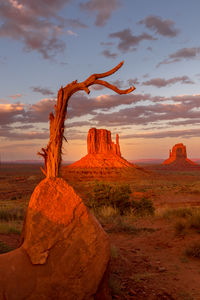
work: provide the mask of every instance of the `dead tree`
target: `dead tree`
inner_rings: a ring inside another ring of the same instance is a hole
[[[55,106],[55,115],[51,112],[49,116],[50,128],[50,133],[49,142],[46,148],[41,148],[42,152],[37,153],[44,158],[45,169],[41,168],[43,172],[47,178],[54,178],[59,176],[59,172],[62,156],[62,146],[64,135],[64,123],[66,116],[68,102],[71,96],[78,91],[83,90],[88,94],[90,93],[89,86],[96,84],[102,85],[114,91],[119,94],[127,94],[132,92],[136,88],[133,86],[125,90],[121,90],[106,81],[100,79],[111,75],[115,73],[122,66],[124,62],[122,62],[112,69],[107,72],[99,74],[94,74],[89,77],[84,81],[80,83],[76,80],[69,84],[59,90],[57,96],[57,103]]]

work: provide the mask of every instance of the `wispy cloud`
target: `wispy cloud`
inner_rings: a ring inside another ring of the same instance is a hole
[[[96,17],[95,25],[98,26],[104,26],[107,22],[111,16],[113,12],[119,8],[120,8],[121,4],[121,0],[108,0],[110,1],[104,0],[90,0],[85,3],[80,3],[80,8],[88,12],[93,12],[97,14]]]
[[[0,16],[1,20],[0,29],[0,38],[7,37],[23,42],[25,51],[37,51],[46,59],[52,58],[57,53],[62,52],[65,48],[65,43],[59,38],[62,33],[62,29],[63,25],[58,14],[59,10],[70,1],[60,0],[56,1],[48,0],[40,2],[40,6],[36,1],[31,0],[27,1],[23,0],[19,1],[15,0],[1,0],[0,7]]]
[[[167,58],[160,62],[159,63],[157,66],[158,67],[163,64],[168,64],[176,62],[181,62],[179,61],[184,60],[199,59],[200,57],[200,47],[193,47],[191,48],[182,48],[171,54]]]
[[[116,53],[111,53],[111,51],[107,49],[106,48],[103,52],[102,50],[102,53],[105,57],[113,59],[114,59],[119,55]]]
[[[152,139],[169,138],[177,137],[186,138],[190,138],[198,136],[200,136],[200,134],[199,129],[189,129],[185,130],[173,130],[163,131],[159,131],[148,133],[144,133],[125,135],[121,135],[120,138],[123,139],[142,138],[148,139],[148,138]]]
[[[138,22],[138,24],[143,24],[149,29],[160,35],[168,37],[176,37],[179,32],[179,30],[175,28],[175,22],[170,19],[164,20],[160,17],[156,16],[149,16]]]
[[[79,35],[71,30],[67,30],[67,34],[73,36],[77,36]]]
[[[33,87],[31,87],[32,91],[38,93],[39,93],[45,96],[53,96],[56,94],[48,88],[44,88],[37,86]]]
[[[178,77],[174,77],[169,79],[159,78],[154,78],[150,80],[146,81],[145,81],[141,84],[145,85],[150,86],[155,86],[159,88],[171,85],[178,83],[185,84],[194,84],[194,80],[193,82],[189,77],[185,75],[185,76]]]
[[[146,40],[157,40],[153,36],[146,33],[143,33],[139,35],[133,35],[130,29],[129,28],[118,32],[116,32],[109,34],[109,37],[112,38],[119,38],[118,49],[123,52],[132,51],[136,50],[136,46],[138,46],[141,41]]]
[[[7,96],[15,100],[16,99],[22,97],[22,94],[17,94],[13,95],[11,95]]]

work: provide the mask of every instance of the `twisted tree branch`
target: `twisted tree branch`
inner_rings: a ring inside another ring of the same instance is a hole
[[[42,148],[43,153],[39,152],[38,155],[40,155],[44,158],[45,166],[45,171],[43,168],[42,171],[47,177],[58,177],[59,173],[60,165],[62,157],[62,146],[64,135],[64,123],[66,116],[68,102],[72,94],[78,91],[83,90],[88,94],[90,93],[89,86],[96,84],[102,85],[114,91],[119,94],[126,94],[130,93],[135,90],[135,87],[133,86],[125,90],[119,90],[116,86],[109,83],[107,81],[99,80],[99,78],[107,77],[115,73],[122,66],[124,62],[120,62],[117,66],[110,70],[104,73],[90,75],[84,82],[78,83],[76,80],[67,85],[63,89],[63,87],[58,91],[57,100],[57,105],[55,105],[55,115],[51,112],[49,116],[50,129],[50,133],[49,142],[46,148]]]

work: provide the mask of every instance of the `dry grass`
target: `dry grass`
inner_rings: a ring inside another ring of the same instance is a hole
[[[167,219],[173,222],[174,222],[174,227],[176,236],[177,235],[184,235],[190,231],[192,230],[198,233],[200,233],[200,208],[180,208],[178,209],[171,210],[166,210],[163,214],[163,218]]]
[[[189,246],[185,249],[185,253],[186,255],[191,257],[200,258],[200,242],[198,242],[200,241],[196,242],[193,244]]]

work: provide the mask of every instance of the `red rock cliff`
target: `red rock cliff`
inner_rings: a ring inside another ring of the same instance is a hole
[[[116,144],[112,141],[111,136],[111,132],[105,129],[101,129],[91,128],[88,133],[87,142],[88,155],[89,154],[104,154],[111,153],[116,154],[121,157],[121,155],[119,143],[119,136],[117,133],[116,138]]]

